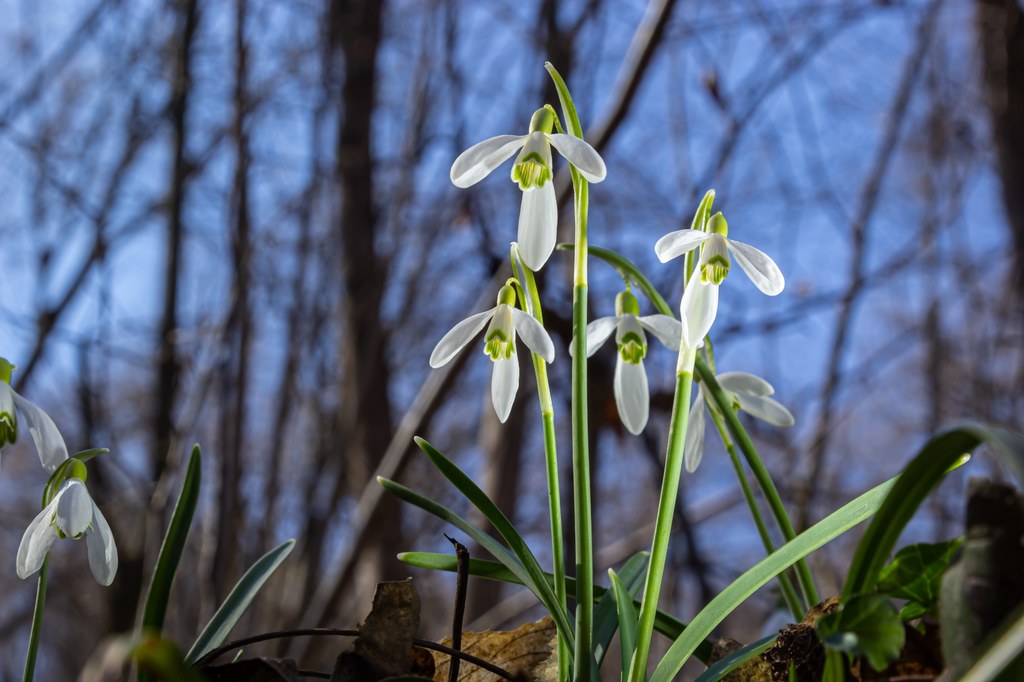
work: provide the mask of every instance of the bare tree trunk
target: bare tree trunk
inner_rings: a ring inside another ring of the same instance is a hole
[[[185,0],[178,7],[180,25],[171,96],[167,111],[173,133],[173,151],[168,203],[168,219],[165,247],[164,295],[156,358],[157,382],[152,418],[153,448],[151,455],[153,466],[153,481],[159,481],[165,469],[173,435],[173,407],[180,369],[175,349],[175,332],[178,326],[177,309],[178,283],[181,272],[180,255],[183,238],[183,212],[186,180],[189,173],[189,163],[186,158],[187,122],[186,118],[189,96],[192,46],[198,23],[198,0]],[[142,588],[144,553],[144,542],[138,555],[122,554],[113,602],[112,630],[120,632],[131,629]]]
[[[1021,310],[1024,311],[1024,191],[1024,73],[1024,13],[1018,0],[979,0],[977,10],[978,37],[982,48],[984,79],[987,90],[989,110],[992,118],[994,143],[997,152],[1006,212],[1015,247],[1015,282],[1020,301]]]
[[[226,330],[226,355],[224,359],[226,384],[223,426],[222,450],[220,454],[219,493],[216,542],[212,563],[214,594],[218,603],[238,575],[239,538],[241,529],[242,507],[240,500],[240,465],[242,449],[244,445],[245,405],[248,383],[248,357],[252,327],[249,293],[250,281],[251,228],[249,210],[249,164],[250,158],[246,128],[249,105],[247,90],[247,51],[245,39],[245,0],[236,0],[235,67],[235,108],[232,135],[234,139],[236,161],[232,202],[235,226],[232,244],[234,278],[233,295]]]

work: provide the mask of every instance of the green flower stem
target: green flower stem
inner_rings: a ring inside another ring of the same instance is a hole
[[[797,535],[776,487],[768,471],[725,394],[719,385],[712,370],[701,360],[697,360],[696,368],[710,395],[722,413],[728,426],[753,473],[758,484],[778,524],[786,542],[793,540]],[[805,603],[805,610],[818,603],[820,599],[808,565],[802,558],[796,565],[798,578]]]
[[[47,553],[38,575],[37,588],[35,603],[28,647],[22,681],[29,682],[33,681],[42,622],[47,586],[49,553]]]
[[[720,414],[709,411],[713,421],[725,446],[735,470],[745,500],[752,515],[760,537],[767,554],[773,553],[776,548],[772,540],[765,521],[749,484],[735,445]],[[784,573],[780,573],[778,577],[782,594],[796,622],[802,620],[804,613],[799,597],[788,576]]]
[[[693,370],[697,352],[684,346],[680,350],[677,366],[673,408],[669,431],[669,439],[652,547],[644,588],[636,637],[636,646],[629,672],[629,682],[644,682],[660,592],[662,584],[684,455],[684,448],[693,382]]]
[[[553,571],[553,586],[557,600],[562,608],[567,608],[567,595],[565,573],[564,542],[559,483],[559,471],[556,442],[553,404],[547,372],[547,366],[543,359],[535,353],[531,353],[537,384],[539,402],[543,426],[551,535]],[[516,249],[513,249],[512,259],[526,294],[525,306],[527,311],[543,325],[543,316],[539,293],[534,275],[522,262]],[[565,636],[559,636],[558,642],[559,680],[568,680],[572,655]]]
[[[596,671],[591,671],[593,627],[593,554],[588,429],[586,329],[587,322],[588,204],[588,184],[574,166],[569,165],[574,190],[575,242],[572,332],[572,380],[571,403],[573,479],[577,596],[574,679],[580,682],[589,682]],[[567,126],[573,136],[583,139],[582,128],[572,98],[564,81],[552,64],[546,62],[545,66],[556,87]]]

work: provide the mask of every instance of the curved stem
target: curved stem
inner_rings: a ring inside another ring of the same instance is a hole
[[[715,411],[709,410],[713,421],[726,448],[740,484],[744,499],[753,517],[760,538],[767,554],[773,553],[776,548],[772,540],[762,513],[756,501],[739,458],[736,447],[724,423],[722,416]],[[783,572],[778,575],[782,595],[797,623],[805,616],[800,600],[787,574]]]
[[[644,682],[660,592],[662,584],[684,455],[684,449],[693,380],[693,369],[697,351],[684,347],[680,349],[676,372],[676,382],[665,467],[659,499],[655,530],[641,605],[635,649],[629,673],[629,682]]]
[[[37,588],[35,603],[28,647],[22,681],[29,682],[33,680],[40,636],[47,587],[48,573],[49,553],[47,553],[38,575]]]
[[[793,540],[797,535],[776,487],[764,463],[710,368],[701,359],[696,362],[696,368],[711,397],[723,415],[730,431],[748,463],[781,531],[786,542]],[[807,562],[802,558],[796,565],[797,574],[804,600],[805,610],[818,603],[820,599]]]

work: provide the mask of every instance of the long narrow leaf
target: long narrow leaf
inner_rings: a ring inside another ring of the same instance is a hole
[[[398,559],[410,565],[431,570],[455,571],[457,566],[456,556],[448,554],[425,552],[405,552],[398,554]],[[523,581],[499,562],[472,558],[470,562],[470,573],[474,576],[515,585],[523,585]],[[686,624],[671,615],[659,610],[656,615],[655,630],[670,640],[678,638],[686,628]],[[695,654],[703,663],[710,659],[712,648],[710,641],[705,640],[697,647]],[[607,596],[613,599],[607,588],[595,584],[594,589],[595,599],[601,600]],[[576,585],[573,577],[566,577],[566,591],[571,598],[576,598]],[[553,577],[545,572],[546,581],[551,584]],[[634,606],[638,608],[639,602],[634,599]]]
[[[557,598],[552,590],[548,589],[548,584],[544,577],[544,572],[534,554],[506,516],[473,481],[442,453],[424,439],[417,437],[415,441],[435,466],[484,516],[492,525],[533,580],[534,584],[550,593],[550,604],[558,604]],[[564,612],[564,605],[558,610]]]
[[[610,589],[597,599],[594,614],[594,633],[593,638],[595,658],[599,667],[603,662],[608,650],[610,643],[619,625],[618,609],[614,592]],[[649,554],[645,551],[636,553],[625,562],[618,574],[619,579],[632,599],[636,597],[643,585]]]
[[[489,535],[477,528],[454,512],[434,501],[400,484],[382,477],[378,477],[378,483],[388,491],[408,503],[412,504],[457,527],[475,540],[511,572],[519,582],[531,590],[548,610],[558,628],[572,648],[573,631],[565,611],[557,602],[550,582],[542,572],[540,583],[526,569],[515,555]]]
[[[185,478],[166,534],[159,553],[147,597],[142,623],[143,629],[158,635],[162,629],[171,590],[178,565],[185,546],[198,499],[201,481],[201,452],[199,446],[195,445],[192,450]]]
[[[794,563],[866,519],[877,511],[886,495],[892,488],[897,479],[890,479],[858,497],[790,541],[740,576],[713,599],[697,615],[671,647],[657,667],[650,682],[670,682],[697,647],[724,618],[758,589]]]
[[[716,682],[766,650],[776,641],[776,635],[769,635],[727,655],[711,666],[694,681],[696,682]]]
[[[636,643],[636,633],[638,622],[638,616],[632,596],[614,571],[609,569],[609,576],[611,584],[611,591],[614,596],[618,617],[620,640],[622,678],[623,682],[628,679],[630,666]]]
[[[926,497],[947,472],[980,444],[987,443],[996,456],[1024,483],[1024,438],[1006,430],[978,423],[965,423],[932,438],[911,461],[902,472],[862,538],[852,561],[842,595],[844,601],[851,596],[872,591],[881,570],[888,560],[902,531]]]
[[[289,555],[294,547],[296,541],[292,539],[279,545],[265,554],[253,564],[237,583],[206,625],[185,657],[186,664],[193,664],[211,650],[221,645],[247,609],[258,592],[269,578]]]

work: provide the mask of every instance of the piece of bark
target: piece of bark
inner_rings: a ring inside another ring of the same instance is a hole
[[[949,675],[956,679],[968,669],[979,653],[985,640],[1024,599],[1024,582],[1020,579],[1024,558],[1024,503],[1015,489],[1007,485],[983,479],[972,479],[969,484],[967,510],[967,531],[960,555],[942,577],[939,607],[943,653]]]
[[[548,616],[536,622],[525,624],[512,631],[487,631],[479,633],[463,632],[462,651],[500,667],[519,679],[537,682],[558,682],[557,633],[554,623]],[[463,661],[459,678],[460,682],[504,682],[502,677]],[[434,682],[448,682],[449,655],[433,651],[436,667]],[[451,640],[447,638],[440,643],[448,646]]]

